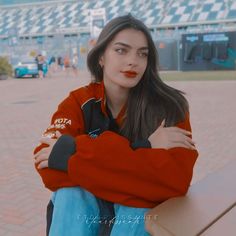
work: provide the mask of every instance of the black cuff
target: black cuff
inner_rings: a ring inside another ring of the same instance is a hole
[[[48,167],[54,169],[60,170],[63,171],[67,171],[68,165],[68,161],[70,157],[74,154],[76,150],[76,146],[75,141],[73,137],[69,135],[62,135],[57,141],[53,147],[53,148],[49,156],[48,163]]]
[[[131,144],[131,148],[135,150],[135,149],[142,148],[151,148],[151,144],[149,140],[147,139],[145,140],[138,140],[132,143]]]

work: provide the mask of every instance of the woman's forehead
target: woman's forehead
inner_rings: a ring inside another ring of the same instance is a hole
[[[110,44],[113,45],[119,43],[121,43],[129,45],[130,47],[139,48],[147,48],[148,46],[148,42],[146,37],[144,33],[141,31],[135,29],[129,28],[131,29],[125,29],[117,33],[113,39]]]

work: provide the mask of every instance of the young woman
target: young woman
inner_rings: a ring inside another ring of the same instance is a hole
[[[35,150],[35,161],[37,169],[46,187],[54,192],[48,208],[48,231],[50,236],[73,236],[80,235],[84,236],[107,235],[117,236],[122,235],[149,235],[145,230],[144,221],[146,211],[169,198],[186,194],[191,181],[193,168],[198,154],[191,137],[191,129],[189,119],[188,103],[181,92],[163,83],[158,74],[156,49],[147,27],[140,21],[128,15],[113,19],[103,29],[94,48],[90,52],[87,59],[88,67],[95,81],[85,87],[80,88],[72,92],[59,106],[52,118],[51,124],[45,132],[40,145]]]

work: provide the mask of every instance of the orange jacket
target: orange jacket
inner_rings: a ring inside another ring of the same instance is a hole
[[[192,178],[193,167],[198,154],[197,151],[184,148],[173,148],[168,150],[164,149],[140,148],[135,149],[131,148],[130,143],[128,139],[110,130],[107,121],[107,115],[105,106],[104,91],[104,87],[103,83],[91,83],[91,84],[71,92],[69,96],[58,106],[58,110],[53,115],[50,126],[44,133],[45,136],[53,137],[57,129],[63,134],[68,134],[74,137],[76,142],[76,151],[69,159],[67,172],[60,171],[48,168],[38,170],[46,187],[53,191],[57,190],[58,188],[72,186],[80,186],[88,190],[96,196],[109,201],[135,207],[154,207],[159,203],[169,198],[186,194]],[[191,131],[188,115],[185,120],[176,126]],[[123,113],[121,112],[115,121],[121,125]],[[34,154],[47,145],[42,144],[35,149]]]

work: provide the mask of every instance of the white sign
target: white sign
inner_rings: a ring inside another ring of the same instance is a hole
[[[105,24],[106,20],[106,13],[105,8],[100,8],[98,9],[91,9],[90,12],[90,33],[92,38],[97,38],[102,30]]]

